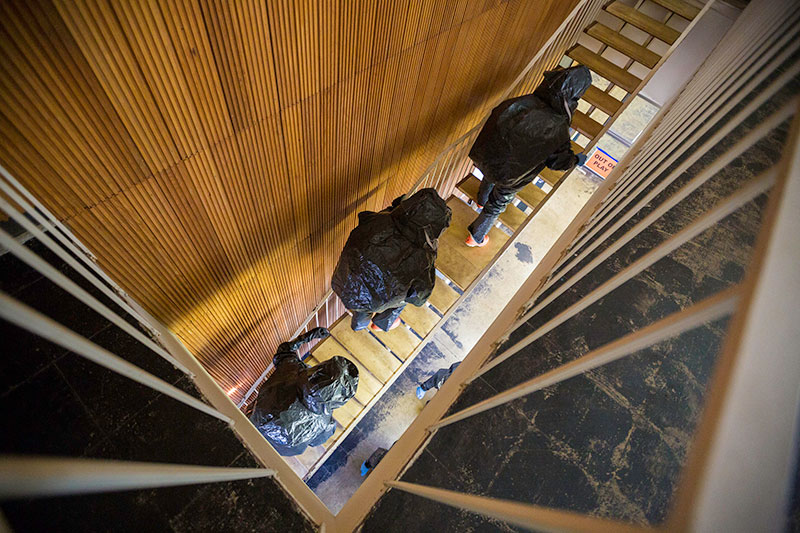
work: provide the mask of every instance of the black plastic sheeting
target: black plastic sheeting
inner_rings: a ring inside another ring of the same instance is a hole
[[[437,255],[437,239],[448,226],[451,218],[451,210],[433,188],[425,188],[404,200],[402,196],[394,200],[391,206],[378,213],[367,211],[359,213],[359,225],[350,233],[333,274],[332,287],[348,310],[368,313],[376,313],[402,306],[407,302],[421,307],[427,300],[433,289],[435,281],[434,263]]]
[[[281,455],[288,456],[301,454],[309,446],[321,445],[333,435],[337,424],[332,415],[333,410],[342,406],[355,395],[358,384],[358,371],[356,366],[344,357],[336,356],[311,368],[300,360],[296,351],[300,345],[316,338],[323,338],[330,335],[325,328],[316,328],[308,333],[288,343],[282,343],[274,359],[275,371],[259,388],[254,406],[249,416],[250,420]]]
[[[542,83],[530,94],[504,101],[495,108],[473,144],[469,156],[488,180],[504,187],[519,187],[526,179],[530,181],[546,166],[556,170],[567,170],[578,162],[576,155],[571,151],[569,129],[572,115],[577,107],[578,101],[591,84],[591,71],[583,65],[569,68],[545,72]]]

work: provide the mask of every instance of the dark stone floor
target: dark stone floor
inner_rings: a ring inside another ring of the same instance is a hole
[[[227,424],[110,371],[0,319],[0,453],[30,454],[219,466],[252,467],[259,466]],[[273,479],[263,478],[234,482],[90,495],[2,502],[2,511],[15,532],[169,531],[178,532],[203,531],[310,531],[315,529]],[[197,398],[203,398],[189,378],[140,343],[9,254],[0,255],[0,289],[101,346]],[[109,305],[114,306],[38,242],[29,240],[26,245]]]

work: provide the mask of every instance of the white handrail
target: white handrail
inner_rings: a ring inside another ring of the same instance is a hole
[[[171,385],[88,340],[46,316],[12,298],[4,292],[0,292],[0,317],[19,327],[44,338],[112,371],[173,398],[187,405],[230,424],[231,419],[210,406]]]
[[[629,265],[576,302],[499,355],[473,375],[470,381],[494,368],[540,337],[551,331],[640,273],[667,255],[766,191],[774,184],[778,168],[774,166],[722,201],[712,209]]]
[[[10,499],[72,495],[220,482],[269,477],[275,474],[274,470],[263,468],[218,467],[174,464],[48,457],[10,456],[0,456],[0,499]]]
[[[190,371],[183,365],[172,357],[168,352],[144,335],[137,329],[86,291],[27,248],[19,243],[6,232],[0,228],[0,244],[19,259],[42,274],[56,284],[127,333],[185,374],[191,375]]]

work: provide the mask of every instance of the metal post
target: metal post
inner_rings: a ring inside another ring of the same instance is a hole
[[[184,373],[190,375],[192,374],[185,366],[176,360],[165,350],[143,334],[137,329],[86,291],[27,248],[20,244],[5,231],[0,228],[0,245],[6,248],[15,256],[42,274],[53,282],[97,312]]]

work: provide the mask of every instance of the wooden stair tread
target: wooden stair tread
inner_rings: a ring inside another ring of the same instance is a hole
[[[571,126],[582,134],[591,139],[595,139],[600,133],[602,131],[603,125],[599,123],[585,114],[579,111],[575,111],[572,118]]]
[[[431,305],[437,309],[440,313],[444,314],[454,305],[460,295],[443,280],[437,277],[432,293],[428,301]]]
[[[341,345],[382,383],[388,380],[401,363],[373,337],[366,330],[354,331],[350,328],[349,320],[339,320],[331,330],[332,335]],[[350,318],[346,314],[344,318]]]
[[[622,104],[622,102],[593,85],[591,85],[587,91],[583,95],[582,99],[612,117],[616,114]]]
[[[526,218],[525,213],[514,205],[509,204],[506,209],[499,217],[501,222],[513,230],[515,230],[523,223]],[[478,190],[480,185],[480,180],[472,174],[468,174],[456,187],[469,198],[477,203]]]
[[[477,213],[459,199],[453,196],[447,202],[453,213],[451,224],[439,239],[439,248],[436,265],[441,272],[463,290],[476,278],[481,271],[493,258],[510,237],[494,226],[489,232],[490,242],[484,247],[469,248],[464,243],[468,234],[467,226],[475,219]]]
[[[311,447],[310,445],[303,453],[292,457],[296,458],[302,464],[306,471],[309,471],[325,453],[327,447],[324,443],[323,445]]]
[[[558,171],[550,169],[546,167],[540,172],[539,177],[541,178],[547,183],[552,186],[555,186],[563,177],[565,175],[565,171]]]
[[[671,45],[678,39],[681,33],[670,27],[617,0],[603,9],[622,20]]]
[[[568,51],[567,55],[579,63],[588,67],[596,73],[631,93],[636,92],[642,80],[608,60],[584,47],[580,45],[577,45]]]
[[[363,408],[361,404],[352,398],[342,406],[333,410],[333,417],[343,428],[347,428],[352,421],[357,417]]]
[[[378,331],[372,333],[404,362],[408,357],[421,342],[419,338],[405,326],[401,324],[394,329],[388,332]],[[408,305],[406,308],[414,306]]]
[[[321,446],[326,450],[337,441],[343,432],[343,428],[337,425],[337,427],[334,434]]]
[[[462,231],[457,234],[462,237],[456,240],[461,242],[452,244],[445,242],[440,238],[438,255],[437,260],[437,268],[439,269],[463,291],[475,278],[480,271],[473,264],[469,262],[461,255],[460,248],[465,245],[463,243],[467,236],[466,228],[462,228]]]
[[[700,13],[700,9],[682,0],[651,0],[654,2],[688,20],[692,20]]]
[[[383,383],[371,373],[357,357],[357,354],[349,354],[345,348],[338,343],[335,338],[329,337],[318,344],[312,352],[312,356],[315,362],[323,362],[337,355],[346,357],[352,361],[358,369],[359,373],[359,382],[356,393],[356,398],[361,404],[365,405],[377,394]],[[349,315],[344,316],[349,320]],[[347,325],[348,320],[345,320],[345,325]]]
[[[658,54],[654,52],[600,23],[595,22],[584,31],[590,36],[615,49],[649,68],[653,68],[661,58]]]
[[[526,186],[517,193],[517,197],[530,207],[534,208],[548,195],[542,189],[532,183]]]
[[[407,305],[401,314],[401,318],[415,331],[423,338],[431,331],[439,321],[440,317],[427,306],[418,307],[413,305]]]
[[[282,458],[292,469],[301,479],[305,476],[308,471],[308,467],[306,467],[304,463],[299,460],[297,456],[283,456]]]

